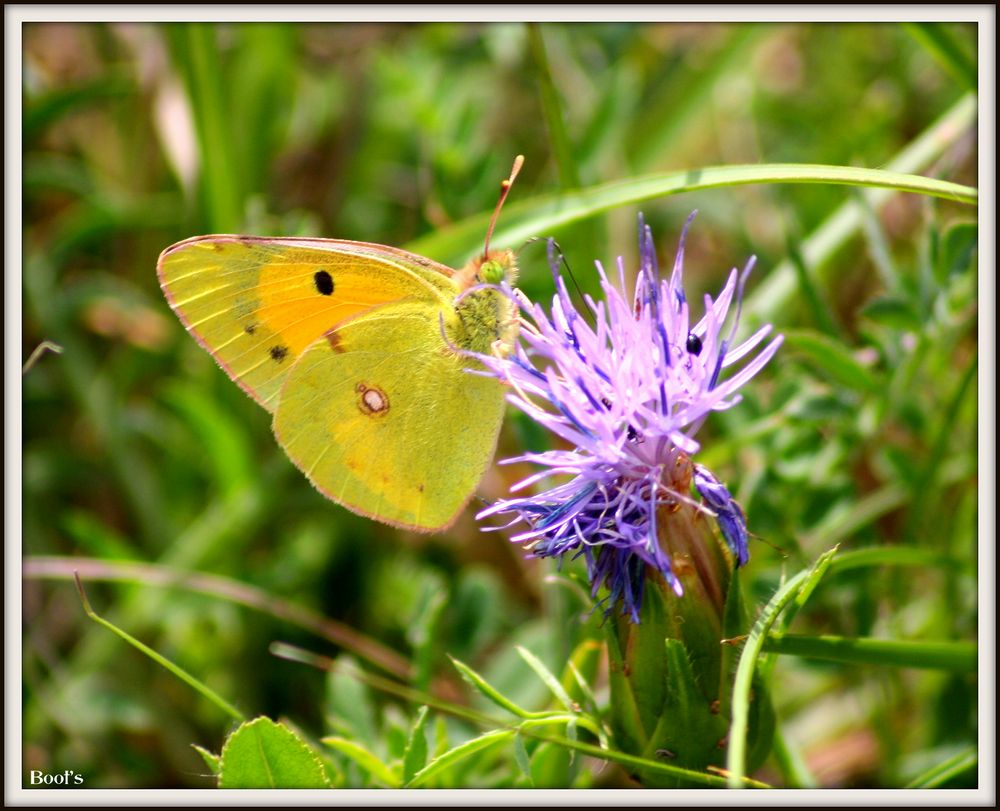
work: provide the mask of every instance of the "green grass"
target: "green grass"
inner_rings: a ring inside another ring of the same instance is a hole
[[[248,717],[282,718],[323,757],[330,784],[349,788],[382,785],[372,774],[439,787],[599,787],[635,785],[626,776],[642,764],[618,752],[597,768],[598,727],[567,725],[554,680],[599,724],[608,699],[599,615],[591,615],[576,563],[556,572],[466,516],[445,535],[414,536],[363,520],[320,497],[288,461],[272,437],[268,415],[240,392],[182,330],[157,287],[155,260],[164,246],[196,234],[219,232],[326,236],[404,246],[454,264],[479,250],[498,187],[516,153],[527,157],[493,242],[520,250],[521,289],[543,303],[553,294],[544,247],[523,240],[554,235],[582,289],[595,292],[594,259],[634,267],[636,214],[641,207],[668,267],[683,220],[697,207],[685,262],[691,302],[719,288],[728,269],[757,254],[744,313],[750,326],[769,320],[789,341],[735,409],[714,415],[701,430],[703,457],[745,507],[755,539],[741,583],[772,629],[753,638],[763,657],[740,668],[744,688],[755,667],[771,681],[779,732],[774,755],[752,779],[771,785],[841,787],[976,786],[979,684],[968,666],[977,637],[978,407],[975,27],[968,24],[429,24],[25,25],[24,32],[22,347],[23,478],[23,771],[76,769],[90,788],[208,787],[216,783],[192,743],[219,754],[230,727],[209,693]],[[76,568],[102,618],[208,690],[201,693],[88,617],[71,580]],[[562,725],[517,729],[484,694],[461,681],[455,659],[516,708]],[[815,561],[839,543],[830,568],[791,617],[771,599],[806,580]],[[537,428],[511,412],[497,457],[545,448]],[[479,492],[495,500],[527,470],[494,466]],[[352,659],[367,678],[321,668]],[[297,659],[271,654],[282,646],[312,652]],[[63,349],[31,355],[46,340]]]

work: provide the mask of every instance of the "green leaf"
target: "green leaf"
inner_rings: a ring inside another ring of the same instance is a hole
[[[519,645],[515,647],[518,653],[543,681],[567,711],[574,712],[574,703],[562,685],[553,673],[533,654],[525,648]]]
[[[823,372],[829,375],[832,380],[852,389],[867,393],[877,393],[880,389],[880,384],[874,375],[858,361],[844,345],[820,333],[803,330],[789,330],[784,332],[786,345],[803,353]]]
[[[428,754],[428,747],[425,730],[428,713],[428,708],[426,705],[419,708],[417,715],[412,727],[403,758],[403,782],[408,783],[416,773],[426,765]]]
[[[378,737],[375,713],[370,692],[362,680],[352,674],[359,668],[351,657],[339,657],[335,665],[330,671],[327,681],[326,700],[328,717],[336,731],[347,733],[369,745],[373,745]]]
[[[540,788],[567,788],[573,785],[574,777],[579,770],[582,759],[574,757],[575,751],[551,742],[542,742],[536,749],[531,758],[531,772],[532,786]]]
[[[591,684],[596,678],[604,649],[602,644],[592,639],[585,639],[577,647],[568,661],[561,683],[571,700],[584,707],[593,714],[598,715],[598,704]]]
[[[974,268],[973,259],[978,243],[978,224],[974,222],[960,222],[949,228],[942,238],[936,268],[936,276],[939,283],[944,284],[950,275],[958,273]]]
[[[243,724],[229,736],[222,750],[219,788],[329,788],[329,781],[319,755],[288,728],[265,717],[260,717]]]
[[[321,739],[323,743],[349,757],[375,780],[389,787],[396,788],[400,786],[401,782],[395,771],[362,745],[356,742],[337,736],[329,736]]]
[[[904,299],[893,297],[881,297],[870,300],[860,311],[860,315],[892,329],[902,331],[916,331],[920,329],[922,324],[919,314],[909,302]]]
[[[198,753],[214,775],[218,776],[221,769],[221,756],[217,755],[202,747],[192,743],[192,748]]]
[[[523,736],[519,734],[514,736],[513,747],[515,761],[523,775],[525,776],[530,787],[534,788],[535,786],[532,775],[531,764],[525,745]]]
[[[506,742],[513,738],[517,733],[513,730],[494,730],[472,739],[445,752],[431,761],[425,768],[421,770],[406,784],[407,788],[419,786],[457,763],[474,754]]]
[[[520,707],[493,687],[479,674],[471,668],[453,657],[449,657],[454,665],[459,671],[465,681],[471,685],[488,699],[502,708],[522,718],[528,718],[534,716],[531,712]]]

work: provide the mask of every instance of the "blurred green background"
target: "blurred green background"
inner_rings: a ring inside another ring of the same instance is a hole
[[[191,743],[218,751],[230,720],[166,671],[85,618],[64,555],[89,559],[82,572],[95,609],[188,670],[249,713],[288,717],[311,737],[342,729],[390,752],[414,706],[360,687],[347,697],[321,672],[268,653],[274,640],[363,659],[380,644],[411,664],[411,683],[463,699],[446,653],[468,662],[527,706],[543,704],[547,693],[513,649],[524,644],[557,672],[580,641],[600,638],[600,618],[549,562],[531,561],[501,533],[481,533],[472,509],[446,534],[419,537],[365,521],[324,500],[291,465],[272,438],[268,415],[240,392],[188,336],[167,307],[154,274],[158,252],[179,239],[210,232],[327,236],[404,246],[490,209],[515,153],[527,157],[511,203],[651,172],[725,164],[803,162],[883,168],[908,157],[905,170],[976,186],[975,26],[881,24],[33,24],[23,27],[23,358],[45,339],[65,350],[42,356],[23,379],[23,769],[77,770],[91,787],[205,787],[213,784]],[[758,255],[746,317],[772,320],[790,341],[735,408],[702,428],[703,459],[742,501],[757,537],[745,579],[756,602],[767,601],[784,568],[794,572],[831,546],[900,545],[941,554],[942,566],[848,571],[826,582],[796,621],[795,631],[909,639],[974,640],[977,632],[976,209],[917,195],[880,196],[834,185],[762,185],[701,192],[643,203],[665,264],[672,259],[681,222],[698,207],[686,260],[689,297],[719,289],[728,269]],[[976,749],[978,688],[973,673],[824,664],[785,656],[774,672],[783,756],[760,775],[781,785],[902,786],[936,762]],[[593,261],[635,256],[635,206],[536,234],[556,237],[583,288],[594,289]],[[536,776],[536,786],[630,785],[623,773],[581,758]],[[164,587],[165,568],[215,575],[255,587],[272,611],[247,609],[216,581]],[[360,637],[339,645],[275,614],[292,603],[345,625]],[[521,250],[522,288],[535,299],[552,295],[543,245]],[[497,458],[545,446],[536,428],[511,413]],[[451,778],[462,786],[524,785],[489,763]],[[525,467],[495,467],[479,489],[484,499],[500,498]],[[479,246],[477,242],[430,257],[454,265]],[[156,565],[104,583],[122,560]],[[780,269],[792,283],[781,295],[765,285]],[[846,206],[860,216],[831,225],[829,217]],[[475,730],[448,720],[453,742]],[[369,784],[345,765],[345,784]],[[953,785],[975,784],[967,771]]]

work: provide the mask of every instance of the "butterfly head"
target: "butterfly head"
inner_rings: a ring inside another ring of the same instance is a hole
[[[518,272],[516,255],[510,250],[492,250],[487,254],[476,256],[460,271],[454,277],[461,291],[479,285],[499,285],[505,282],[512,286],[516,284]]]

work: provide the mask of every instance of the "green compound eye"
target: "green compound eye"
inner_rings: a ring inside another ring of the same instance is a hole
[[[481,265],[479,271],[479,275],[482,281],[487,284],[498,284],[505,278],[505,271],[503,266],[498,262],[494,260],[488,260]]]

